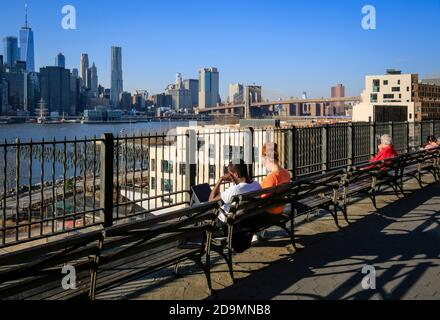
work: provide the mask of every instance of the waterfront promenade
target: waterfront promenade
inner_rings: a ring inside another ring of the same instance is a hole
[[[237,280],[236,284],[232,284],[223,261],[215,259],[213,270],[213,284],[216,294],[210,297],[207,292],[204,276],[199,270],[190,265],[181,267],[182,276],[176,279],[171,272],[164,272],[120,286],[100,295],[97,299],[246,299],[436,299],[440,299],[440,185],[427,176],[426,181],[433,183],[421,191],[414,179],[405,183],[406,197],[396,201],[396,196],[392,194],[378,197],[379,214],[375,211],[369,200],[363,199],[350,206],[349,213],[351,224],[338,233],[331,216],[312,217],[312,222],[298,222],[297,242],[305,248],[294,253],[288,239],[280,230],[270,230],[271,240],[257,244],[244,254],[236,255],[234,268]],[[375,266],[377,274],[376,290],[363,290],[361,283],[364,276],[361,271],[365,263]]]

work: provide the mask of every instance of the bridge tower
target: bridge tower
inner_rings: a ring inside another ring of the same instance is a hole
[[[246,119],[250,119],[251,117],[251,109],[250,111],[251,106],[251,102],[250,91],[249,86],[245,86],[244,91],[244,118]]]

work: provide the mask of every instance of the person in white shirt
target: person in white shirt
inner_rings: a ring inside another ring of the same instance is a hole
[[[222,201],[223,205],[218,218],[221,221],[220,226],[225,229],[226,226],[226,217],[224,213],[229,213],[231,204],[235,196],[261,190],[261,185],[257,182],[253,181],[249,176],[247,167],[242,159],[239,164],[231,163],[228,167],[228,174],[219,179],[209,197],[209,201]],[[236,252],[240,253],[245,251],[250,247],[253,234],[248,232],[244,233],[234,234],[232,246]],[[223,192],[219,191],[223,183],[233,183],[233,186],[232,186]],[[226,229],[223,230],[226,234]]]
[[[229,213],[232,202],[235,196],[247,193],[261,190],[261,186],[258,182],[254,181],[249,177],[247,167],[242,159],[239,164],[230,163],[228,167],[228,173],[224,176],[219,179],[209,197],[209,201],[223,201],[223,206],[222,208],[224,212]],[[220,192],[221,185],[225,183],[233,183],[233,186],[232,186],[223,192]],[[224,222],[224,216],[219,218]]]

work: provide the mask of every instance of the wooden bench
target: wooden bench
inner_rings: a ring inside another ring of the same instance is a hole
[[[415,178],[418,182],[422,189],[424,183],[422,178],[424,174],[432,174],[435,180],[438,181],[440,178],[439,164],[440,160],[440,147],[435,149],[427,150],[423,150],[415,152],[410,153],[405,156],[404,163],[401,168],[401,184],[403,189],[403,179],[406,177]]]
[[[404,158],[404,156],[397,157],[372,163],[364,163],[357,166],[349,167],[343,181],[343,190],[341,199],[343,203],[344,211],[347,211],[347,206],[351,197],[361,194],[364,194],[368,196],[372,202],[374,207],[377,209],[376,195],[377,195],[383,187],[391,187],[399,198],[399,189],[403,194],[403,189],[401,183],[401,168]]]
[[[294,194],[293,205],[295,217],[307,214],[307,215],[316,210],[324,210],[331,214],[337,227],[341,228],[339,223],[338,216],[339,210],[343,213],[345,221],[349,224],[347,213],[340,201],[340,193],[346,171],[345,169],[340,168],[326,173],[305,178],[298,181],[299,187],[296,189],[298,194]]]
[[[4,299],[19,300],[61,300],[85,297],[91,293],[91,274],[93,270],[96,270],[95,257],[98,251],[99,242],[102,240],[102,231],[94,231],[86,234],[73,236],[47,244],[40,245],[33,247],[6,254],[0,256],[0,300]],[[68,274],[62,274],[63,265],[69,265],[75,268],[76,278],[76,289],[71,289],[67,290],[62,287],[62,280]]]
[[[226,259],[232,280],[234,281],[233,268],[233,239],[237,234],[245,232],[254,233],[265,230],[272,227],[277,227],[283,229],[289,235],[292,244],[296,249],[294,222],[295,218],[309,213],[319,209],[323,209],[329,212],[333,217],[337,226],[340,227],[337,216],[338,210],[343,210],[339,202],[338,191],[340,187],[344,171],[340,169],[325,174],[312,176],[305,178],[286,184],[271,188],[236,196],[232,201],[230,212],[225,214],[227,218],[227,237],[221,244],[214,241],[212,247],[218,252],[227,251]],[[268,223],[258,225],[246,226],[246,222],[255,217],[262,215],[269,215],[268,211],[285,205],[285,211],[281,214],[272,216]],[[348,223],[347,215],[344,215]]]
[[[398,196],[399,189],[403,191],[403,177],[414,177],[421,181],[423,174],[430,173],[439,178],[440,150],[430,150],[417,152],[374,163],[365,163],[358,166],[303,178],[293,182],[272,188],[246,194],[235,197],[230,211],[227,215],[227,236],[223,239],[214,239],[213,234],[218,228],[216,222],[220,207],[219,203],[205,203],[142,220],[70,237],[47,244],[41,245],[0,256],[0,299],[63,299],[86,298],[95,299],[96,295],[128,282],[168,267],[174,267],[176,274],[180,263],[190,260],[202,269],[207,279],[208,289],[212,291],[210,275],[211,254],[214,250],[227,261],[231,277],[234,282],[232,244],[234,235],[240,232],[257,232],[273,227],[279,227],[287,232],[295,249],[295,218],[322,209],[330,212],[339,228],[338,212],[342,210],[345,220],[349,223],[347,209],[350,197],[366,193],[376,208],[376,196],[382,186],[391,186]],[[248,219],[261,215],[267,215],[268,210],[284,206],[286,210],[270,223],[247,227],[244,222]],[[61,284],[65,275],[61,271],[65,264],[75,267],[77,279],[75,290],[65,290]],[[191,238],[206,239],[197,243],[181,245],[184,241]]]
[[[248,226],[241,223],[259,215],[268,215],[268,210],[276,208],[290,204],[291,198],[290,194],[295,193],[296,183],[290,183],[267,189],[235,196],[231,205],[229,213],[223,212],[226,217],[227,233],[225,238],[216,239],[208,238],[212,243],[211,248],[225,259],[227,263],[229,271],[232,281],[235,281],[233,270],[233,236],[245,232],[250,232],[255,233],[273,227],[279,227],[286,231],[289,235],[294,246],[295,244],[294,240],[293,221],[293,215],[286,211],[283,214],[277,215],[273,223]],[[289,221],[292,222],[290,228],[286,227]],[[226,249],[227,253],[223,253]]]
[[[180,263],[186,260],[192,260],[204,271],[210,292],[212,291],[210,276],[209,260],[203,264],[202,259],[205,255],[209,259],[210,241],[201,241],[207,239],[213,230],[216,217],[217,203],[206,203],[183,209],[140,221],[112,227],[105,229],[100,246],[100,251],[96,258],[97,271],[92,274],[92,299],[98,294],[112,288],[168,267],[174,266],[176,271]],[[186,245],[178,244],[191,238],[201,239],[199,244]]]

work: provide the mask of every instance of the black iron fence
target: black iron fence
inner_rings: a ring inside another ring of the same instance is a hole
[[[281,162],[291,173],[293,178],[326,171],[369,160],[376,152],[382,134],[391,134],[398,153],[403,153],[420,148],[428,135],[440,136],[440,122],[429,121],[416,123],[350,123],[310,127],[296,127],[255,129],[251,128],[233,129],[215,126],[176,129],[168,133],[131,136],[115,136],[107,133],[101,137],[56,141],[0,143],[0,194],[1,198],[0,247],[72,232],[83,232],[85,228],[95,228],[160,214],[167,210],[187,206],[190,202],[190,189],[194,184],[208,183],[212,185],[224,174],[230,161],[237,158],[245,160],[255,179],[260,180],[266,175],[261,156],[263,144],[276,141],[280,147]]]

